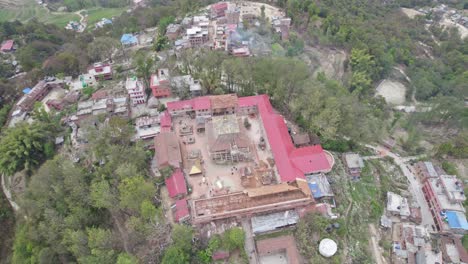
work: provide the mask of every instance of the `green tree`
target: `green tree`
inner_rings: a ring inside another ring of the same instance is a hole
[[[12,128],[8,128],[2,132],[4,132],[0,140],[0,172],[10,175],[25,168],[29,170],[38,165],[46,156],[44,147],[47,143],[52,141],[52,133],[45,127],[36,123],[31,124],[21,123]]]
[[[137,264],[139,263],[138,259],[134,256],[127,253],[121,253],[120,255],[119,253],[117,260],[117,264]]]
[[[101,61],[108,60],[112,63],[112,56],[119,45],[119,43],[116,39],[109,37],[97,37],[93,42],[89,44],[87,49],[89,57],[94,61]]]
[[[231,251],[237,249],[242,248],[244,245],[245,238],[245,234],[243,230],[240,228],[234,227],[236,228],[232,228],[225,231],[224,236],[223,242],[225,248]]]
[[[141,176],[136,176],[132,178],[127,178],[122,180],[119,186],[120,198],[120,204],[122,208],[127,208],[132,210],[139,211],[141,205],[143,201],[151,199],[155,194],[156,190],[153,184],[148,182]]]
[[[165,250],[164,256],[162,260],[162,264],[185,264],[189,263],[189,257],[187,253],[186,253],[176,245],[171,245],[170,247]]]
[[[156,208],[151,201],[147,200],[144,200],[141,204],[140,209],[140,213],[142,217],[148,220],[149,220],[155,217],[157,213],[157,209]]]
[[[148,94],[150,91],[149,87],[150,85],[150,79],[152,74],[155,70],[156,65],[154,60],[150,57],[146,58],[143,54],[138,54],[134,60],[136,67],[137,76],[142,79]]]
[[[193,228],[185,225],[182,225],[176,224],[173,229],[171,237],[173,241],[173,244],[177,246],[180,249],[187,254],[191,252],[193,241],[192,243],[193,235]]]

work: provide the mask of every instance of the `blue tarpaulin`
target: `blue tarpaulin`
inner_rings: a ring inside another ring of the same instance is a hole
[[[137,44],[138,42],[137,38],[134,35],[130,34],[123,34],[121,38],[121,43],[125,45],[128,45]]]
[[[25,94],[29,94],[30,93],[32,89],[28,87],[24,89],[23,90],[24,95]]]
[[[449,227],[453,229],[459,229],[468,230],[468,222],[467,222],[465,214],[460,212],[452,211],[446,211],[446,215],[448,222]]]
[[[308,182],[308,185],[312,193],[314,198],[318,198],[322,197],[322,194],[320,189],[317,183],[313,182]]]

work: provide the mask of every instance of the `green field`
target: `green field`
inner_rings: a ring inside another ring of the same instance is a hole
[[[93,28],[95,23],[99,21],[103,18],[107,18],[109,19],[115,16],[118,16],[124,12],[127,8],[95,8],[87,10],[88,18],[87,16],[88,22],[88,27],[89,25],[92,29]]]
[[[0,0],[0,22],[17,20],[25,22],[33,18],[35,18],[44,23],[56,25],[63,28],[68,22],[74,20],[78,22],[80,18],[76,13],[66,12],[61,13],[57,12],[51,12],[47,9],[39,5],[33,0],[18,0],[14,2],[11,0]],[[102,8],[98,7],[82,12],[88,14],[88,27],[92,29],[94,28],[94,24],[104,18],[110,18],[114,16],[118,16],[126,10],[126,8]],[[13,3],[15,4],[8,4]]]

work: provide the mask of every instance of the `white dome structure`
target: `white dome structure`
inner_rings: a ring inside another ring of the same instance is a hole
[[[319,245],[319,253],[323,256],[328,258],[333,256],[337,251],[337,243],[334,241],[328,238],[322,239]]]

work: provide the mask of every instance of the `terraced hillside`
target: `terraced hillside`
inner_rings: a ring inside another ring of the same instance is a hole
[[[78,21],[80,18],[76,13],[68,12],[52,12],[43,6],[39,5],[35,0],[0,0],[0,21],[8,21],[17,20],[25,22],[33,18],[35,18],[42,22],[47,23],[54,24],[63,28],[69,21],[74,20]],[[126,9],[124,8],[103,8],[98,7],[87,10],[90,17],[89,23],[95,23],[104,17],[108,18],[119,15]]]

